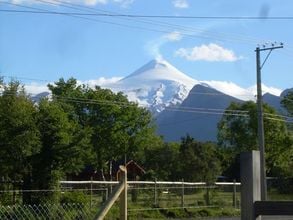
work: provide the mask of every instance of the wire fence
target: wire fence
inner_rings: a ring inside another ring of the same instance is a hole
[[[0,191],[0,219],[92,219],[109,196],[119,182],[95,181],[61,181],[61,186],[59,190],[4,190]],[[172,182],[148,181],[129,181],[128,194],[128,212],[130,217],[134,219],[138,216],[143,216],[147,213],[154,212],[165,212],[165,210],[174,210],[225,207],[236,209],[240,208],[240,183],[220,183],[208,186],[204,183]],[[114,205],[106,219],[114,219],[119,216],[119,210],[118,205]]]
[[[0,209],[0,219],[7,220],[17,219],[34,220],[62,219],[93,219],[95,213],[90,209],[88,205],[79,203],[74,203],[68,204],[62,203],[64,204],[45,204],[23,205],[1,206]]]
[[[114,189],[118,182],[96,181],[61,181],[59,190],[28,190],[12,189],[0,190],[0,219],[63,219],[93,219],[95,215]],[[137,219],[140,215],[142,220],[144,216],[153,216],[153,213],[162,213],[168,217],[172,217],[171,213],[183,210],[188,213],[194,210],[220,209],[233,210],[240,214],[241,201],[240,188],[240,183],[234,182],[223,182],[210,185],[203,183],[177,182],[145,181],[128,181],[128,214],[131,219]],[[106,219],[116,219],[119,215],[119,206],[117,203],[111,210]],[[280,199],[279,194],[275,198]],[[270,185],[275,186],[273,181]]]

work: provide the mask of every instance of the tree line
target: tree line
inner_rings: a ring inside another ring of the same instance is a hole
[[[155,122],[151,114],[147,109],[139,107],[137,103],[131,102],[121,93],[114,93],[110,90],[97,87],[91,88],[86,85],[79,85],[76,80],[72,78],[67,80],[62,79],[48,86],[52,96],[43,99],[39,103],[34,103],[20,82],[13,80],[7,83],[0,79],[0,171],[2,182],[0,186],[2,190],[20,187],[22,190],[43,189],[56,190],[59,186],[59,181],[69,174],[77,174],[83,171],[86,166],[90,166],[102,173],[102,179],[110,172],[109,163],[127,158],[133,159],[143,166],[147,172],[143,178],[148,179],[198,181],[204,181],[212,183],[220,174],[235,179],[239,174],[237,156],[241,152],[257,148],[257,133],[256,106],[254,102],[236,103],[231,103],[228,110],[247,110],[249,117],[245,118],[233,115],[224,115],[218,126],[218,143],[207,142],[203,143],[195,140],[187,134],[179,143],[164,143],[162,138],[156,134]],[[265,129],[267,172],[272,176],[292,177],[293,159],[292,128],[282,121],[264,120]],[[293,93],[289,93],[282,102],[289,114],[293,115]],[[24,194],[23,203],[37,203],[44,199],[30,194]],[[50,201],[59,201],[55,193],[48,193],[41,196]],[[275,110],[264,104],[265,113],[276,114]],[[11,185],[3,184],[7,180],[11,180]]]

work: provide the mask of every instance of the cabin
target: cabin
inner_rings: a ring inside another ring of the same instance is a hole
[[[139,165],[134,161],[132,159],[125,164],[127,170],[127,179],[130,181],[135,181],[137,180],[147,172]],[[117,173],[116,174],[115,180],[119,180],[121,175],[121,171],[119,170],[119,166],[124,164],[119,164],[118,167],[114,167],[116,168],[113,173]]]
[[[134,161],[133,160],[129,160],[125,165],[124,163],[124,161],[114,161],[112,162],[113,166],[112,171],[112,177],[107,173],[104,174],[105,179],[108,180],[118,181],[121,174],[120,173],[119,166],[122,165],[126,166],[127,170],[127,174],[128,180],[133,181],[137,180],[147,172],[139,165]],[[67,175],[67,180],[78,181],[90,180],[103,181],[103,176],[101,171],[95,169],[91,166],[86,166],[80,173],[76,175],[76,174]]]

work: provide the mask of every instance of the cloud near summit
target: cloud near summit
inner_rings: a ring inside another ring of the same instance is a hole
[[[151,57],[160,59],[163,57],[160,50],[161,50],[161,47],[168,43],[172,42],[176,42],[181,41],[183,37],[181,33],[178,31],[172,31],[174,32],[167,33],[154,40],[150,41],[146,44],[145,48]]]
[[[176,56],[182,57],[190,61],[201,61],[218,62],[222,61],[223,62],[233,62],[241,59],[243,57],[238,56],[231,50],[225,48],[219,45],[212,43],[208,44],[205,44],[191,48],[182,48],[178,49],[175,53]]]

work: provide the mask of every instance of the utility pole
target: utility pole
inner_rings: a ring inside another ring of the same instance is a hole
[[[260,154],[260,168],[261,176],[260,174],[261,180],[261,200],[265,201],[266,199],[267,201],[267,192],[266,173],[265,152],[264,128],[263,119],[263,107],[262,94],[261,75],[261,71],[263,67],[270,55],[273,50],[276,49],[283,48],[283,43],[278,44],[280,45],[271,44],[268,48],[265,44],[262,48],[258,47],[257,47],[255,51],[256,53],[256,57],[257,79],[257,100],[258,122],[258,138]],[[261,65],[260,52],[263,51],[269,51],[263,63]]]

